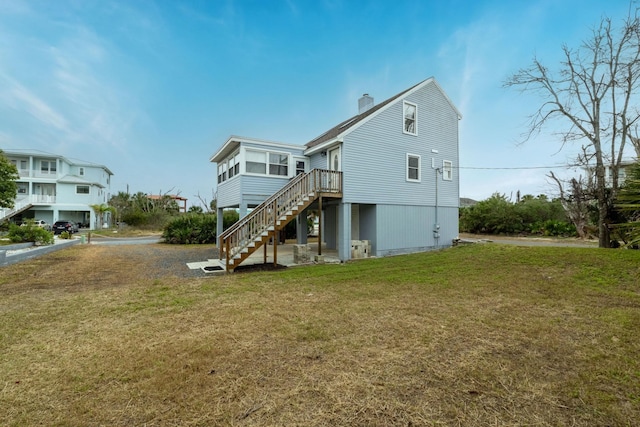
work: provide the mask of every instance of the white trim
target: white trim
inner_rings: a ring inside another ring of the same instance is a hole
[[[417,136],[418,134],[418,105],[412,102],[403,99],[402,106],[402,127],[403,133],[408,135]],[[413,132],[406,130],[405,122],[406,118],[406,110],[407,106],[414,107],[415,111],[414,112],[413,124],[414,130]]]
[[[453,179],[453,162],[449,160],[443,160],[442,167],[442,172],[443,180],[448,181],[452,181]],[[448,178],[446,175],[447,169],[448,171],[450,176]]]
[[[417,182],[417,183],[421,182],[421,174],[422,170],[421,163],[421,156],[416,154],[408,153],[406,153],[405,172],[405,178],[407,182]],[[416,179],[410,178],[409,175],[409,160],[410,156],[412,158],[417,158],[418,160],[418,168],[417,166],[418,178]]]
[[[210,158],[210,162],[218,163],[218,161],[228,157],[228,155],[223,155],[224,153],[234,151],[244,143],[253,143],[277,148],[282,150],[291,149],[295,149],[303,151],[307,148],[303,145],[298,145],[264,140],[253,138],[249,138],[232,135],[228,139]],[[234,147],[232,151],[229,147],[236,143],[238,147]]]

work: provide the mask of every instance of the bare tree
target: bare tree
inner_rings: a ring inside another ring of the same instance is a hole
[[[589,213],[589,202],[590,196],[587,187],[583,182],[581,176],[577,179],[573,178],[568,181],[569,189],[567,193],[564,188],[563,181],[558,178],[552,171],[548,176],[556,182],[559,190],[559,199],[565,212],[576,228],[577,235],[584,240],[589,234],[587,229]]]
[[[530,68],[521,69],[504,82],[504,86],[541,94],[543,101],[538,110],[532,115],[524,141],[529,139],[551,125],[558,118],[566,129],[560,132],[562,147],[569,142],[581,142],[583,151],[576,159],[577,163],[594,173],[594,187],[599,219],[598,223],[599,247],[610,247],[609,224],[609,209],[619,190],[619,169],[628,142],[639,152],[638,140],[631,137],[637,128],[640,115],[635,97],[640,93],[640,22],[637,9],[629,13],[618,31],[613,26],[610,18],[602,18],[598,26],[593,29],[591,37],[577,50],[562,46],[564,57],[557,72],[553,73],[535,57]],[[611,173],[608,180],[606,174],[607,167]]]

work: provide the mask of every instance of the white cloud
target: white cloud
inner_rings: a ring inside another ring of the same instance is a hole
[[[17,110],[24,110],[43,125],[63,131],[67,129],[68,125],[67,120],[43,100],[20,83],[5,75],[0,75],[1,80],[5,82],[6,86],[3,91],[3,101]]]

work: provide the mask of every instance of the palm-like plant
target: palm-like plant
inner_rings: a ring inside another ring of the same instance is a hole
[[[104,204],[98,204],[90,205],[99,221],[99,229],[103,228],[104,221],[104,217],[107,212],[114,213],[116,212],[116,209],[103,203]]]
[[[627,222],[615,225],[615,228],[623,238],[627,247],[634,246],[640,244],[640,162],[627,169],[627,175],[625,182],[616,199],[615,208],[627,218]]]

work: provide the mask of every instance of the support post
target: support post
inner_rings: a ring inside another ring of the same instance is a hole
[[[226,259],[226,271],[228,274],[229,270],[229,263],[230,265],[229,252],[230,247],[229,238],[228,240],[227,238],[225,247]]]
[[[319,201],[318,230],[318,255],[322,255],[322,230],[323,226],[322,217],[322,195],[321,193],[319,197]]]
[[[277,251],[278,241],[277,218],[277,198],[274,202],[274,219],[273,242],[274,242],[273,246],[274,262],[273,260],[274,266],[274,268],[277,264]]]

